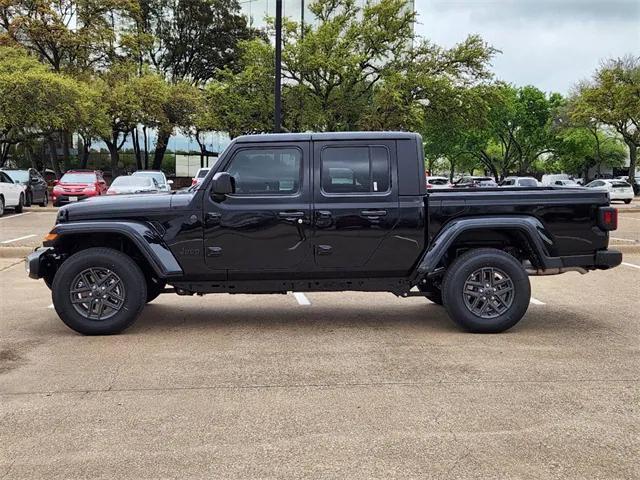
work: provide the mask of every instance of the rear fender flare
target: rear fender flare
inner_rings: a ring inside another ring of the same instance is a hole
[[[55,247],[67,237],[74,235],[81,235],[107,233],[122,235],[132,242],[140,251],[154,271],[157,277],[164,278],[179,276],[183,275],[183,270],[173,254],[163,240],[161,236],[152,226],[145,222],[123,221],[80,221],[78,222],[57,224],[51,232],[59,236],[52,242],[45,242],[45,246]]]
[[[461,218],[453,220],[445,225],[430,245],[418,264],[417,271],[419,279],[434,272],[443,256],[459,237],[464,233],[483,230],[504,230],[517,231],[524,235],[537,260],[544,269],[562,266],[560,259],[549,255],[554,244],[551,236],[537,218],[530,216],[492,216],[488,217]]]

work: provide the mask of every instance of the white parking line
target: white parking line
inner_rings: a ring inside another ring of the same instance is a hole
[[[31,214],[33,212],[23,212],[25,213],[15,214],[13,215],[0,217],[0,220],[4,220],[19,217],[25,215]]]
[[[304,293],[298,292],[293,292],[293,294],[300,306],[301,305],[311,305],[311,303]]]
[[[625,262],[622,262],[622,266],[623,265],[634,268],[640,269],[640,265],[633,264]]]
[[[540,305],[545,305],[545,303],[533,297],[530,297],[530,302],[531,304]]]
[[[637,243],[638,243],[638,240],[628,239],[614,237],[610,237],[612,241],[613,240],[626,242]]]
[[[2,244],[6,244],[29,238],[37,236],[34,234],[30,234],[32,235],[28,235],[0,242]]]

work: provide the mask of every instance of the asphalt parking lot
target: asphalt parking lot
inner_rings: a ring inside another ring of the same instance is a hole
[[[314,293],[282,296],[214,295],[202,297],[163,295],[147,307],[136,324],[124,334],[110,337],[83,337],[66,328],[51,307],[51,296],[44,283],[27,279],[20,259],[0,257],[0,478],[343,478],[640,478],[640,253],[627,253],[621,266],[611,271],[532,278],[533,301],[524,320],[506,334],[478,335],[463,333],[450,322],[443,309],[421,298],[398,299],[387,293]],[[55,211],[30,209],[28,215],[0,218],[0,242],[34,234],[4,246],[37,245],[55,220]],[[615,238],[640,241],[640,213],[623,213]]]

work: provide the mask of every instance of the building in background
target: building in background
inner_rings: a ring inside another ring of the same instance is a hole
[[[266,24],[266,18],[275,16],[275,10],[276,0],[240,0],[239,2],[242,12],[248,17],[250,26],[256,28],[263,28]],[[299,23],[313,23],[314,19],[313,15],[307,7],[312,2],[309,0],[283,0],[283,17],[287,17]],[[415,0],[407,0],[407,8],[415,10]],[[366,0],[356,0],[357,5],[361,7],[365,5]]]

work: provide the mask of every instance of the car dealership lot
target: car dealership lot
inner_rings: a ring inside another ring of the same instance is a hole
[[[43,283],[28,279],[19,260],[2,258],[0,270],[0,478],[194,478],[427,478],[499,478],[633,478],[640,470],[640,254],[629,253],[622,266],[610,271],[532,279],[534,301],[522,322],[503,335],[470,335],[457,330],[440,307],[419,298],[399,299],[384,293],[311,293],[296,296],[218,295],[191,298],[165,294],[147,307],[138,322],[121,336],[83,338],[65,327],[51,307],[50,293]],[[54,222],[53,212],[0,220],[1,241],[29,234],[38,235],[36,245]],[[640,214],[625,213],[617,234],[633,235],[631,220]]]

